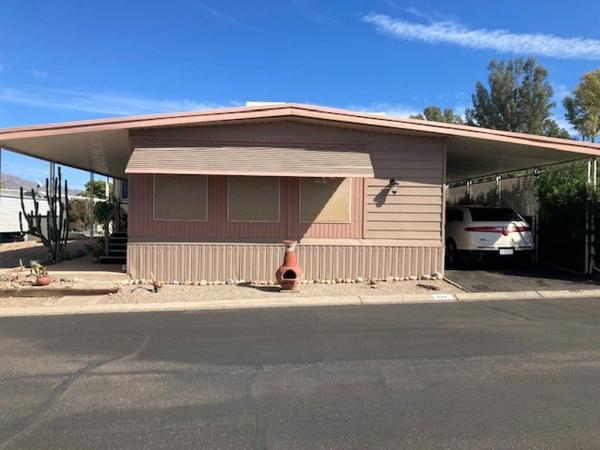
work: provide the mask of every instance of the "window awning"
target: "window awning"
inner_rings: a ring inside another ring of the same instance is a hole
[[[240,147],[224,146],[197,147],[135,148],[129,160],[125,172],[131,174],[189,174],[222,175],[275,176],[308,177],[373,177],[374,173],[369,153],[365,151],[306,148],[244,146]]]

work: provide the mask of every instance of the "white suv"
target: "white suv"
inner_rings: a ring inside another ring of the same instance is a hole
[[[463,206],[459,207],[449,207],[446,211],[446,257],[449,264],[454,263],[459,253],[481,256],[494,255],[507,256],[528,251],[530,256],[534,248],[534,239],[529,225],[520,215],[510,208],[504,208],[473,206]]]

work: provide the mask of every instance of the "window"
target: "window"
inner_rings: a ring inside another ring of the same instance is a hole
[[[523,221],[522,217],[513,210],[509,208],[497,208],[473,207],[469,209],[473,222],[482,222],[505,221]]]
[[[233,176],[228,176],[228,220],[234,222],[279,222],[280,218],[280,177]]]
[[[300,178],[300,221],[304,223],[350,223],[350,216],[351,178]]]
[[[207,176],[199,175],[154,175],[154,220],[172,220],[207,221],[207,207],[208,185]]]
[[[447,223],[455,221],[460,222],[464,221],[463,220],[463,213],[461,210],[457,209],[447,209],[446,214],[446,221]]]

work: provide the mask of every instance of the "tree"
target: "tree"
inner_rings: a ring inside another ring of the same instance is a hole
[[[568,131],[560,127],[555,120],[551,119],[547,119],[544,123],[543,130],[543,134],[544,136],[560,138],[565,139],[571,139],[571,136]]]
[[[580,134],[583,140],[587,140],[594,142],[597,135],[600,134],[600,69],[583,75],[579,84],[575,89],[572,96],[568,96],[562,101],[566,111],[565,117],[574,127]]]
[[[485,87],[482,82],[478,82],[472,98],[473,107],[467,109],[465,113],[467,124],[477,126],[501,130],[562,137],[568,134],[566,130],[562,130],[551,117],[551,109],[555,106],[551,99],[553,95],[553,90],[547,79],[548,72],[544,67],[537,65],[533,57],[526,60],[519,58],[506,61],[492,61],[488,67],[488,83],[489,87]]]
[[[93,195],[95,198],[106,199],[106,186],[105,181],[99,180],[95,180],[93,188]],[[80,194],[83,196],[89,196],[91,189],[90,187],[92,183],[88,181],[84,186],[84,191]],[[112,183],[109,183],[109,195],[112,196],[113,194],[113,187]]]
[[[71,229],[78,231],[83,231],[89,229],[90,224],[89,201],[84,199],[75,198],[69,202],[69,209],[70,225]]]
[[[431,121],[448,123],[455,124],[463,124],[464,122],[461,116],[457,115],[451,108],[447,108],[442,111],[439,107],[435,106],[429,106],[425,108],[424,107],[423,112],[415,115],[411,115],[410,118],[415,119]]]

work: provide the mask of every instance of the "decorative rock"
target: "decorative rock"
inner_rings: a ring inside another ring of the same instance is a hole
[[[193,286],[198,286],[199,284],[200,283],[196,280],[195,279],[192,283]]]
[[[384,281],[389,282],[390,282],[390,283],[394,281],[394,277],[390,276],[389,276],[387,277],[386,277]]]
[[[436,272],[431,276],[435,279],[439,279],[438,280],[443,278],[442,274],[440,272]]]
[[[267,284],[271,286],[275,284],[273,280],[269,280],[268,279]]]
[[[431,280],[432,278],[432,276],[430,275],[423,275],[419,278],[421,278],[421,280]]]
[[[231,279],[227,279],[225,283],[228,285],[234,285],[236,284],[235,280]]]
[[[353,280],[349,278],[348,278],[344,280],[345,283],[349,283],[348,284],[353,282]]]
[[[402,280],[401,279],[401,278],[397,276],[394,276],[393,279],[393,281],[397,282]]]
[[[172,284],[174,285],[178,285],[180,284],[178,280],[173,280]]]
[[[418,277],[413,275],[412,275],[408,277],[410,281],[411,280],[413,281],[418,279]]]
[[[344,281],[340,278],[335,278],[335,283],[341,283]]]
[[[358,283],[362,283],[364,282],[364,278],[360,277],[358,277],[354,280]]]
[[[208,285],[208,281],[206,280],[200,280],[199,284],[200,286],[204,286]]]
[[[186,280],[184,283],[184,285],[192,285],[192,281],[190,280]]]
[[[207,284],[211,286],[216,284],[215,283],[214,281],[213,281],[208,281]]]

